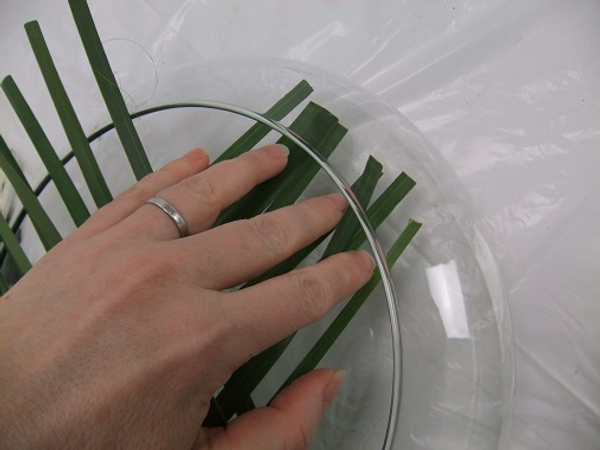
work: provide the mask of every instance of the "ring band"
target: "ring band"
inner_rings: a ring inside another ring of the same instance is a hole
[[[185,237],[189,236],[189,232],[187,224],[182,216],[172,204],[166,200],[158,197],[153,197],[146,202],[147,204],[151,204],[156,206],[166,213],[169,217],[175,224],[179,231],[180,237]]]

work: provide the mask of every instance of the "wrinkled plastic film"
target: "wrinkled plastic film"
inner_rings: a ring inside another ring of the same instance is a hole
[[[132,112],[147,106],[149,98],[160,100],[161,90],[175,79],[168,72],[192,63],[229,59],[283,59],[327,71],[362,86],[408,117],[425,135],[443,161],[431,160],[437,174],[454,173],[457,180],[442,176],[442,186],[453,195],[455,181],[472,201],[466,213],[464,196],[444,205],[443,213],[418,216],[425,223],[434,224],[450,211],[472,226],[468,241],[485,243],[473,246],[481,268],[493,259],[492,270],[482,269],[491,292],[501,292],[487,309],[471,312],[467,285],[465,310],[475,330],[491,328],[489,317],[496,317],[507,347],[512,346],[512,332],[504,317],[510,315],[503,303],[508,302],[514,325],[516,382],[513,428],[503,436],[513,449],[596,448],[600,442],[600,407],[596,400],[597,352],[597,270],[598,177],[599,69],[597,62],[599,4],[592,1],[566,3],[537,1],[509,4],[499,0],[432,3],[425,2],[359,1],[342,6],[311,0],[297,4],[267,2],[246,5],[233,1],[171,1],[138,0],[126,5],[110,0],[90,3]],[[447,333],[425,275],[420,279],[428,300],[414,304],[404,299],[411,284],[392,269],[399,291],[408,380],[403,383],[410,392],[404,396],[406,417],[400,417],[398,448],[465,448],[466,439],[455,417],[473,413],[480,419],[471,423],[472,434],[494,422],[487,419],[493,399],[469,410],[455,399],[459,394],[470,395],[451,367],[475,379],[486,374],[443,354],[463,338],[441,339]],[[39,18],[68,87],[86,128],[91,132],[106,123],[100,98],[87,88],[93,81],[84,64],[74,28],[66,26],[71,14],[61,3],[50,7],[42,1],[28,3],[27,9],[18,2],[3,4],[0,73],[14,75],[47,127],[55,147],[67,149],[59,125],[35,75],[36,67],[19,24]],[[3,136],[18,151],[27,175],[37,180],[43,171],[0,95],[0,119]],[[450,257],[431,257],[419,243],[405,258],[413,264],[430,259],[429,267],[441,267],[431,275],[456,285]],[[235,77],[224,76],[218,93],[233,92],[232,98],[214,98],[262,111],[269,102],[245,97]],[[396,149],[376,150],[389,167],[397,167]],[[458,279],[462,284],[471,272],[458,264]],[[371,361],[363,354],[364,362],[386,365],[381,354]],[[431,389],[422,391],[414,383],[418,376]],[[472,448],[486,448],[486,442],[471,439]],[[490,368],[510,371],[511,361]],[[67,48],[68,58],[59,56],[58,48]],[[508,402],[504,416],[513,414]],[[352,164],[342,161],[343,173]],[[449,375],[435,378],[431,371]],[[417,327],[427,317],[427,327]],[[443,384],[456,393],[444,392]]]

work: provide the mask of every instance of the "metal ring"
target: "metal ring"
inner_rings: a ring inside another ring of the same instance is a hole
[[[166,200],[162,198],[157,197],[153,197],[146,202],[147,204],[151,204],[156,206],[166,213],[169,217],[175,224],[179,231],[180,237],[185,237],[189,236],[189,232],[187,224],[182,216],[172,204]]]

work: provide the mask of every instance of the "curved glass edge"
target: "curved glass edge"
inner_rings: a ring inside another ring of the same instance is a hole
[[[501,345],[500,349],[502,361],[501,367],[503,384],[502,393],[502,431],[498,445],[499,450],[509,450],[509,442],[511,433],[514,404],[515,382],[515,371],[514,342],[508,338],[513,335],[510,311],[506,304],[506,290],[501,275],[498,263],[484,234],[476,225],[471,224],[467,228],[468,232],[472,234],[472,240],[476,259],[482,268],[483,275],[489,287],[494,313],[498,318],[498,326],[500,330]]]
[[[402,125],[410,131],[410,138],[418,142],[424,152],[423,157],[434,165],[446,169],[438,171],[438,176],[434,181],[438,186],[442,194],[452,203],[460,203],[467,214],[457,215],[455,219],[468,244],[471,248],[487,284],[497,323],[500,339],[500,349],[502,361],[502,422],[498,445],[499,450],[510,449],[509,442],[514,406],[515,380],[516,376],[512,319],[500,267],[490,245],[494,237],[485,231],[485,224],[478,223],[476,215],[477,210],[470,196],[447,161],[415,125],[399,113],[396,109],[385,103],[381,102],[398,121],[402,120]]]

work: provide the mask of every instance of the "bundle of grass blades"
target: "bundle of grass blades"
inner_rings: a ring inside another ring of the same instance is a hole
[[[35,189],[27,180],[4,139],[0,135],[0,167],[20,200],[22,211],[13,218],[0,217],[0,265],[9,261],[18,276],[10,281],[0,271],[0,288],[3,294],[31,268],[31,264],[17,237],[24,218],[28,216],[44,248],[49,250],[63,239],[38,198],[49,182],[53,182],[75,225],[80,226],[91,214],[65,168],[67,161],[75,158],[96,206],[100,207],[112,200],[112,195],[89,144],[113,128],[117,133],[134,175],[138,179],[153,171],[133,122],[137,117],[169,109],[198,107],[191,103],[165,105],[130,114],[115,79],[85,0],[69,0],[74,19],[99,88],[113,122],[89,136],[85,134],[64,88],[38,23],[31,22],[24,25],[33,51],[71,148],[66,157],[59,157],[14,80],[9,76],[2,81],[2,88],[49,173]],[[283,137],[278,141],[290,148],[289,163],[282,173],[259,186],[238,202],[221,213],[214,226],[238,219],[246,218],[295,203],[319,171],[319,165],[293,141]],[[224,425],[233,417],[255,407],[251,394],[278,360],[293,339],[293,334],[256,356],[238,369],[213,399],[205,425],[210,426]],[[416,183],[407,175],[401,172],[376,199],[371,199],[383,172],[383,166],[374,158],[370,156],[362,173],[353,183],[352,190],[366,212],[372,228],[376,230],[398,205]],[[350,298],[316,343],[281,382],[280,390],[299,377],[317,366],[379,283],[380,275],[376,272],[370,282]],[[300,136],[325,158],[329,158],[348,131],[332,113],[310,101],[288,128]],[[349,210],[333,233],[320,239],[257,278],[246,283],[240,289],[289,271],[301,264],[324,240],[329,239],[321,259],[341,251],[359,249],[365,242],[366,238],[354,213]],[[281,120],[304,103],[313,91],[307,81],[302,81],[263,114],[270,119]],[[272,131],[268,125],[256,122],[213,162],[235,157],[251,149]],[[392,267],[417,232],[421,224],[411,220],[386,253],[388,265]]]

